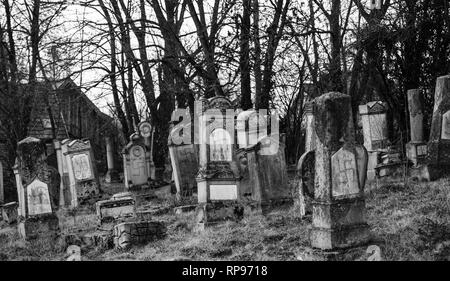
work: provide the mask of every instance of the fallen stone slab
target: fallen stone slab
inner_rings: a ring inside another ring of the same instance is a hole
[[[141,244],[163,238],[165,235],[167,230],[165,225],[163,222],[155,221],[139,221],[137,222],[128,222],[120,223],[114,226],[113,235],[114,246],[119,249],[127,249],[132,245],[136,245]]]
[[[11,202],[6,204],[5,204],[1,207],[2,217],[5,222],[9,224],[12,224],[16,222],[18,218],[18,214],[17,207],[18,206],[17,202]]]

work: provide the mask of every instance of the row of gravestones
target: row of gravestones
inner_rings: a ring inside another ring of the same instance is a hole
[[[192,143],[190,138],[185,142],[180,140],[180,135],[185,134],[191,136],[194,132],[191,122],[179,123],[174,123],[168,139],[169,152],[173,171],[173,175],[178,197],[182,201],[182,197],[192,195],[197,188],[197,222],[204,225],[231,217],[239,216],[244,205],[256,206],[264,211],[281,202],[292,202],[292,192],[289,187],[284,152],[284,143],[278,134],[267,135],[268,119],[259,116],[256,111],[250,110],[238,115],[237,122],[233,114],[227,115],[230,110],[234,112],[232,104],[226,97],[215,97],[207,100],[203,100],[200,108],[197,113],[195,122],[199,125],[199,144]],[[231,123],[237,126],[231,126],[235,131],[231,131],[226,125]],[[212,117],[207,114],[212,109],[216,110]],[[217,116],[222,119],[221,123],[216,120]]]

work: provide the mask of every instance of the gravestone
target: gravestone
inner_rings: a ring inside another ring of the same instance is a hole
[[[380,101],[373,101],[359,107],[359,115],[360,113],[363,129],[364,141],[364,145],[368,152],[369,159],[367,175],[367,179],[371,180],[375,179],[376,173],[375,168],[380,162],[380,156],[383,151],[385,151],[389,144],[388,142],[387,125],[387,105]]]
[[[188,124],[175,126],[171,129],[168,140],[169,151],[173,173],[173,178],[176,186],[177,198],[179,199],[192,196],[197,186],[195,178],[199,168],[198,161],[198,150],[196,145],[191,142],[177,141],[181,131],[191,131],[191,123]]]
[[[285,146],[278,134],[274,134],[263,138],[255,145],[251,146],[246,149],[249,175],[249,185],[251,188],[252,199],[257,202],[261,206],[263,213],[269,210],[273,207],[282,205],[293,202],[292,192],[288,183],[288,177],[285,158]],[[272,148],[274,153],[265,154],[262,150]]]
[[[200,126],[199,165],[199,170],[196,178],[198,190],[198,206],[196,212],[197,223],[201,227],[211,223],[230,218],[230,214],[238,213],[238,218],[243,208],[239,203],[240,199],[239,182],[239,173],[237,164],[234,136],[234,111],[231,103],[227,98],[221,97],[215,97],[208,100],[204,101]],[[231,111],[231,114],[226,114],[226,110]]]
[[[413,89],[407,91],[408,99],[408,104],[410,120],[410,142],[406,146],[406,151],[408,159],[412,161],[415,167],[426,158],[427,154],[427,145],[424,140],[423,127],[423,109],[421,97],[421,93],[419,89]]]
[[[366,148],[355,144],[354,124],[352,120],[350,96],[336,92],[332,92],[321,96],[315,99],[313,107],[315,127],[317,139],[315,151],[315,160],[314,199],[312,203],[313,210],[312,219],[312,227],[310,235],[312,247],[324,250],[332,250],[358,246],[367,242],[369,236],[369,232],[365,217],[365,205],[364,190],[368,157]]]
[[[145,146],[147,147],[147,154],[146,156],[149,160],[149,174],[151,179],[154,180],[161,180],[161,178],[156,178],[160,176],[157,172],[153,160],[153,134],[154,130],[149,121],[143,121],[138,124],[139,134],[143,137]]]
[[[74,140],[63,141],[62,147],[63,161],[63,174],[64,172],[64,164],[66,168],[68,176],[68,183],[69,183],[66,202],[70,202],[70,207],[76,207],[80,204],[88,200],[95,198],[100,192],[100,185],[93,151],[89,140],[82,140],[76,139]]]
[[[53,237],[59,230],[59,220],[55,213],[59,206],[60,176],[57,170],[46,162],[46,147],[39,139],[28,137],[18,143],[17,150],[17,160],[14,169],[19,201],[19,221],[18,226],[19,234],[25,239],[30,239],[38,237]]]
[[[139,189],[142,187],[148,187],[151,180],[151,169],[150,156],[148,151],[148,147],[145,145],[144,138],[137,133],[133,133],[130,138],[130,142],[126,145],[122,151],[123,158],[124,164],[124,171],[125,185],[126,189]]]
[[[434,104],[430,134],[428,145],[428,154],[426,160],[428,169],[426,178],[433,180],[447,174],[450,167],[450,75],[437,78],[435,93]]]
[[[18,216],[18,209],[17,211],[18,206],[17,202],[9,202],[11,203],[4,204],[2,207],[2,217],[5,222],[11,224],[17,222]]]
[[[117,249],[128,249],[132,245],[137,245],[147,243],[154,240],[162,238],[165,236],[166,230],[165,224],[163,222],[153,221],[139,221],[137,222],[126,222],[120,223],[114,226],[113,231],[113,240],[114,244]]]
[[[135,206],[135,200],[130,196],[123,196],[119,197],[114,197],[109,200],[104,200],[96,202],[96,211],[97,217],[100,223],[111,222],[125,220],[130,218],[134,218],[136,213]]]
[[[106,135],[105,140],[106,144],[107,162],[107,168],[108,168],[107,172],[105,176],[105,182],[108,183],[114,183],[119,182],[119,176],[118,172],[115,168],[114,163],[114,144],[112,138]]]

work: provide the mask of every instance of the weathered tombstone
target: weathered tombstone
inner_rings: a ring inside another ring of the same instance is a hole
[[[104,200],[96,202],[96,209],[97,217],[101,223],[118,221],[125,220],[130,218],[134,218],[136,213],[135,206],[135,200],[130,196],[121,196],[115,197],[109,200]]]
[[[150,163],[150,159],[147,146],[145,145],[144,138],[135,132],[130,138],[130,142],[124,148],[122,151],[124,164],[124,171],[125,185],[126,189],[138,189],[144,186],[148,186],[151,179]]]
[[[141,221],[137,222],[126,222],[120,223],[114,226],[113,233],[113,241],[116,248],[121,249],[128,249],[131,245],[147,243],[147,242],[164,237],[166,232],[166,228],[164,223],[156,221]]]
[[[105,140],[106,144],[107,162],[107,168],[108,168],[107,172],[105,176],[105,182],[108,183],[114,183],[119,182],[119,175],[114,165],[114,146],[112,138],[106,135]]]
[[[57,161],[58,171],[60,175],[61,179],[60,184],[60,197],[59,201],[60,207],[64,207],[65,206],[64,187],[64,183],[62,179],[63,175],[64,175],[63,162],[64,161],[62,151],[61,143],[59,140],[55,140],[53,141],[54,145],[54,148],[56,152]]]
[[[16,176],[16,182],[18,191],[19,205],[19,220],[18,229],[21,236],[25,239],[35,238],[41,236],[53,236],[59,229],[59,221],[55,213],[59,206],[60,176],[57,170],[46,162],[45,146],[39,139],[28,137],[18,143],[17,154],[17,162],[14,168]]]
[[[251,188],[252,199],[260,204],[263,211],[270,210],[271,207],[293,202],[292,193],[288,183],[288,178],[285,159],[285,146],[278,134],[263,137],[256,145],[251,146],[246,149],[249,175],[249,185]],[[274,149],[274,153],[267,153],[262,152],[263,149],[272,147]]]
[[[143,121],[138,125],[139,133],[142,137],[143,137],[145,146],[147,147],[146,156],[149,160],[149,172],[150,178],[153,180],[157,180],[156,169],[153,160],[153,129],[150,122],[148,121]],[[159,177],[160,175],[158,174],[158,180],[162,180]]]
[[[195,178],[198,171],[198,150],[196,145],[191,142],[186,143],[178,141],[180,133],[180,131],[191,131],[191,122],[185,126],[175,126],[171,129],[168,140],[169,151],[173,173],[173,176],[177,192],[177,198],[179,199],[191,196],[196,188],[197,184]]]
[[[433,114],[428,145],[428,154],[427,159],[428,175],[426,176],[429,180],[433,180],[448,173],[450,166],[450,75],[438,77],[436,83],[436,84]]]
[[[355,138],[351,110],[350,96],[335,92],[320,96],[314,100],[314,105],[315,130],[317,137],[315,152],[315,184],[313,205],[312,228],[310,235],[312,247],[324,250],[330,250],[358,246],[368,241],[369,231],[365,218],[365,207],[364,188],[367,165],[367,152],[365,148],[355,144]]]
[[[77,140],[66,141],[62,146],[63,158],[67,168],[69,181],[69,201],[71,207],[75,207],[87,200],[92,199],[99,194],[100,186],[96,167],[94,154],[89,140]],[[63,165],[63,171],[64,169],[64,163]]]
[[[197,182],[198,192],[197,222],[200,227],[211,223],[230,218],[239,217],[242,215],[243,207],[239,205],[240,198],[239,185],[239,172],[236,163],[236,158],[234,138],[234,111],[230,101],[223,97],[214,97],[204,102],[200,126],[199,170],[196,178]],[[225,114],[228,109],[230,114]]]
[[[369,155],[369,159],[367,175],[367,180],[373,180],[376,175],[375,167],[380,163],[379,159],[381,152],[385,150],[388,145],[387,122],[387,108],[386,104],[380,101],[373,101],[375,102],[370,102],[364,105],[359,105],[359,115],[360,113],[363,129],[364,141],[364,145],[367,150]]]
[[[427,145],[424,141],[423,128],[423,108],[421,98],[421,93],[419,89],[408,90],[408,102],[410,121],[410,142],[406,146],[406,151],[408,159],[412,161],[415,167],[416,166],[425,159],[427,154]]]

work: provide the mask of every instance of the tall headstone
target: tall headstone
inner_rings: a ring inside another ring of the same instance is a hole
[[[139,133],[133,133],[130,138],[130,142],[124,148],[122,152],[124,164],[124,175],[125,185],[126,189],[139,189],[142,187],[147,186],[148,187],[151,180],[151,174],[150,159],[148,151],[148,148],[145,144],[144,139]]]
[[[46,147],[39,139],[28,137],[18,143],[16,165],[14,169],[18,191],[19,205],[19,220],[18,229],[21,236],[26,239],[44,236],[51,236],[59,230],[59,221],[55,213],[59,206],[60,178],[59,172],[53,167],[46,162]]]
[[[64,175],[63,166],[63,157],[61,143],[59,140],[54,140],[54,146],[56,153],[57,161],[58,171],[61,177],[60,186],[60,194],[59,192],[60,197],[59,201],[60,207],[64,207],[65,206],[64,189],[64,184],[62,179],[63,173]]]
[[[67,202],[70,202],[70,206],[75,207],[84,202],[93,198],[99,194],[100,188],[99,180],[93,151],[89,140],[80,140],[77,139],[64,142],[62,149],[63,157],[67,168],[69,183],[69,198]]]
[[[168,139],[168,144],[174,180],[178,199],[191,196],[198,185],[195,178],[199,168],[198,161],[198,151],[197,146],[190,141],[185,144],[183,140],[177,140],[181,130],[186,131],[191,131],[191,123],[184,125],[174,126],[171,130]]]
[[[159,174],[163,171],[159,171],[158,175],[157,176],[156,168],[153,161],[153,135],[154,131],[149,121],[143,121],[138,124],[139,133],[143,138],[144,139],[144,143],[147,149],[146,156],[149,160],[148,159],[149,163],[150,178],[153,180],[161,180],[161,174]]]
[[[214,222],[229,218],[233,218],[236,214],[236,210],[241,209],[238,207],[240,198],[239,185],[239,172],[236,163],[236,148],[234,140],[234,112],[231,102],[227,98],[221,97],[214,97],[204,102],[200,126],[199,170],[196,178],[197,182],[198,192],[197,223],[201,226]],[[233,114],[225,114],[228,108]]]
[[[432,120],[429,140],[428,145],[428,155],[427,159],[429,171],[429,178],[432,180],[448,172],[450,164],[450,75],[437,78],[436,85]]]
[[[423,124],[423,109],[421,97],[421,93],[419,89],[413,89],[407,91],[408,100],[408,104],[410,120],[410,142],[406,146],[406,151],[408,159],[412,161],[415,167],[426,158],[427,152],[427,145],[424,141]]]
[[[387,119],[387,108],[386,104],[380,101],[373,101],[375,102],[370,102],[364,105],[359,105],[359,115],[360,113],[363,129],[364,141],[364,145],[368,152],[369,158],[367,176],[368,180],[373,180],[376,174],[375,167],[381,162],[379,158],[381,154],[388,146]]]
[[[352,119],[350,96],[336,92],[332,92],[321,96],[315,99],[313,107],[315,127],[317,138],[315,153],[315,184],[313,205],[312,226],[310,237],[312,247],[324,250],[338,249],[356,246],[367,242],[369,233],[365,217],[365,206],[364,189],[367,165],[367,152],[365,148],[355,144],[354,126]]]
[[[117,170],[115,169],[114,162],[114,144],[112,138],[106,135],[105,140],[106,144],[107,162],[107,168],[108,168],[107,172],[105,176],[105,182],[107,183],[111,183],[118,182],[119,180],[119,176]]]

